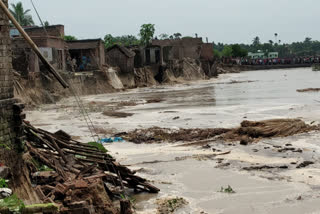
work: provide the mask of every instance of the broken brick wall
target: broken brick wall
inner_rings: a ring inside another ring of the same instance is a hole
[[[17,104],[17,100],[14,97],[14,93],[12,65],[12,56],[10,44],[9,29],[9,22],[7,17],[0,7],[0,162],[11,169],[9,180],[9,186],[18,197],[24,200],[25,204],[36,203],[40,203],[38,197],[33,190],[29,178],[28,179],[29,174],[28,170],[23,160],[21,150],[22,152],[22,143],[21,139],[23,135],[22,120],[24,117],[22,113],[23,105]],[[7,5],[8,5],[8,0],[1,0]]]
[[[10,45],[9,28],[9,22],[6,15],[1,11],[0,16],[0,147],[10,147],[13,143],[16,137],[14,129],[15,124],[13,118],[14,117],[13,110],[13,104],[15,103],[14,96],[12,66],[11,49]],[[7,0],[3,1],[7,4]]]

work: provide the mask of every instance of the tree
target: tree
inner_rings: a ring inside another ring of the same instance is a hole
[[[173,35],[175,39],[180,39],[182,35],[181,33],[174,33]]]
[[[45,28],[46,27],[50,26],[49,22],[47,21],[45,21],[44,24]]]
[[[257,35],[253,40],[252,46],[253,45],[255,47],[259,46],[261,44],[260,39]]]
[[[104,37],[105,47],[108,48],[114,45],[115,43],[115,38],[110,34],[108,34]]]
[[[222,56],[227,57],[231,57],[232,55],[232,47],[228,45],[224,46],[224,48],[222,52]]]
[[[221,58],[221,52],[216,49],[214,49],[213,52],[214,57],[219,58]]]
[[[276,33],[274,34],[275,38],[275,43],[277,43],[278,39],[277,40],[278,34],[279,33]]]
[[[135,36],[131,35],[126,35],[113,37],[111,34],[108,34],[104,37],[105,47],[108,48],[116,44],[126,46],[134,45],[138,45],[139,43],[139,41]]]
[[[311,43],[312,39],[313,38],[307,37],[306,37],[304,41],[304,43]]]
[[[65,41],[74,41],[78,39],[74,36],[69,35],[65,35],[64,38]]]
[[[162,33],[164,34],[160,34],[159,37],[161,40],[164,40],[169,38],[168,34]]]
[[[23,2],[19,2],[16,4],[11,4],[11,8],[10,11],[11,13],[20,25],[25,26],[34,26],[34,22],[31,15],[29,15],[30,9],[24,10],[22,3]]]
[[[155,25],[153,24],[144,24],[141,26],[140,33],[140,38],[141,44],[146,45],[148,45],[152,39],[154,35],[155,31]]]
[[[269,44],[272,45],[273,45],[274,42],[271,40],[269,40]]]
[[[231,46],[232,50],[232,57],[246,57],[248,55],[248,51],[242,48],[241,47],[239,44],[235,44]]]

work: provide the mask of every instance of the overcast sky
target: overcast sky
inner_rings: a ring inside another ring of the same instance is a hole
[[[203,38],[208,37],[210,41],[229,43],[251,43],[254,36],[259,36],[264,43],[271,39],[274,40],[274,33],[278,33],[281,40],[286,43],[294,41],[302,41],[307,36],[320,41],[320,29],[319,25],[320,15],[320,0],[88,0],[33,0],[43,20],[48,20],[50,24],[64,24],[66,34],[75,36],[80,39],[93,38],[103,38],[105,34],[120,35],[138,35],[141,24],[148,23],[156,24],[156,35],[163,33],[171,34],[179,32],[184,36],[194,36],[196,33]],[[29,0],[21,0],[26,9],[31,9],[34,20],[38,25],[39,23],[31,4]],[[9,0],[10,3],[15,3],[20,0]]]

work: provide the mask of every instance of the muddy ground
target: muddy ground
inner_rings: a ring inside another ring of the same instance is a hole
[[[320,163],[319,159],[320,149],[319,142],[320,132],[315,129],[294,135],[270,138],[265,137],[241,146],[240,139],[231,140],[206,138],[182,140],[178,142],[170,142],[166,139],[156,143],[141,142],[137,144],[128,141],[106,144],[106,148],[122,163],[137,171],[138,175],[149,178],[162,191],[157,195],[144,194],[131,196],[135,199],[135,208],[138,213],[170,213],[170,209],[177,213],[277,213],[320,213]],[[243,120],[256,121],[285,118],[297,119],[305,122],[307,127],[319,125],[320,120],[319,93],[298,93],[296,89],[317,87],[320,73],[308,69],[256,71],[222,75],[218,79],[171,86],[161,86],[137,89],[119,93],[83,97],[82,99],[100,137],[110,137],[122,132],[131,132],[137,129],[143,130],[157,126],[171,131],[221,128],[228,129],[237,128]],[[62,129],[73,135],[73,137],[88,142],[92,140],[85,121],[76,105],[74,100],[70,98],[53,105],[40,106],[37,110],[27,112],[27,119],[36,126],[51,131]],[[114,117],[113,112],[121,112],[128,117]],[[158,204],[168,204],[166,208],[160,209]]]

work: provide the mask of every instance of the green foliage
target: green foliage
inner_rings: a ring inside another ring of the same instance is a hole
[[[182,35],[181,33],[174,33],[173,35],[175,39],[180,39]]]
[[[226,45],[222,51],[222,56],[227,57],[231,57],[232,55],[232,46],[227,45],[227,47]]]
[[[107,152],[109,151],[100,143],[94,142],[89,142],[88,144],[96,148],[102,152],[106,153]]]
[[[0,148],[6,149],[7,150],[11,150],[11,149],[8,145],[4,144],[0,144]]]
[[[253,40],[252,46],[253,45],[255,47],[259,46],[261,44],[260,39],[257,35]]]
[[[104,37],[105,47],[107,48],[111,47],[116,44],[126,46],[134,45],[138,45],[139,43],[139,41],[135,36],[131,35],[127,35],[114,37],[110,34],[108,34]]]
[[[2,178],[0,178],[0,188],[8,188],[8,185],[6,180]]]
[[[64,38],[65,41],[74,41],[78,39],[74,36],[70,35],[65,35]]]
[[[303,40],[305,41],[299,42],[294,42],[290,44],[283,43],[279,44],[279,40],[275,42],[271,40],[270,40],[266,43],[261,43],[260,41],[260,37],[258,40],[257,37],[254,40],[253,44],[233,44],[229,45],[221,43],[216,43],[218,44],[213,43],[214,47],[214,49],[223,52],[224,49],[226,45],[227,46],[239,45],[242,49],[244,49],[248,52],[254,52],[254,53],[260,50],[265,53],[274,52],[278,52],[280,58],[291,57],[298,57],[311,56],[320,55],[320,41],[314,40],[311,39],[313,38],[308,37]],[[229,54],[228,49],[227,53]],[[223,53],[221,54],[224,55]],[[234,54],[237,55],[239,54]]]
[[[169,36],[168,34],[162,33],[164,34],[160,34],[159,37],[160,40],[171,39],[179,39],[183,36],[182,35],[181,33],[174,33],[174,34]]]
[[[174,199],[170,199],[166,201],[166,204],[164,204],[168,209],[169,213],[173,213],[178,209],[184,205],[189,203],[183,198],[172,198]]]
[[[50,24],[47,20],[46,22],[45,20],[44,25],[46,27],[50,26]]]
[[[23,2],[19,2],[15,4],[11,4],[11,8],[10,11],[11,13],[20,25],[25,26],[34,26],[34,22],[32,16],[29,14],[30,10],[31,9],[24,10],[22,3]]]
[[[45,165],[42,164],[37,160],[33,158],[31,160],[32,164],[36,167],[38,171],[54,171],[54,170]]]
[[[13,195],[2,200],[0,200],[0,208],[9,208],[10,211],[14,212],[18,212],[22,210],[25,206],[22,200],[20,200],[14,193]]]
[[[153,24],[144,24],[141,26],[140,33],[140,40],[142,45],[149,45],[149,44],[153,37],[155,32],[155,25]]]
[[[41,165],[43,166],[39,166],[41,167],[37,170],[42,171],[55,171],[49,167],[45,165]]]
[[[235,44],[231,46],[232,50],[232,57],[246,57],[248,55],[248,51],[240,46],[239,44]]]
[[[231,194],[236,193],[230,185],[229,184],[227,188],[221,187],[221,190],[218,192],[225,193]]]
[[[164,33],[159,35],[159,39],[163,40],[168,39],[169,39],[169,35]]]
[[[49,203],[45,204],[39,204],[25,205],[25,209],[40,208],[47,210],[49,210],[53,213],[58,213],[59,209],[59,207],[53,203]]]
[[[216,49],[213,50],[214,57],[219,58],[221,58],[222,55],[220,51]]]

